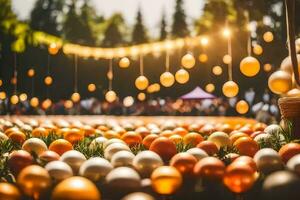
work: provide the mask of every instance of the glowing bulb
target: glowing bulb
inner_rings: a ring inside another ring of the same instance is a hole
[[[225,83],[224,84],[222,88],[223,94],[227,97],[232,98],[230,97],[235,97],[238,93],[239,92],[239,88],[237,84],[233,81],[228,81]]]
[[[273,41],[274,37],[273,33],[269,31],[268,31],[263,34],[263,38],[265,42],[269,42],[268,43]]]
[[[27,72],[28,77],[33,77],[35,74],[35,70],[33,69],[29,69]]]
[[[32,107],[37,107],[39,104],[39,99],[37,97],[33,97],[32,99],[31,97],[30,104]]]
[[[116,100],[117,96],[115,92],[112,90],[108,91],[105,95],[105,99],[110,103]]]
[[[184,69],[179,69],[175,74],[175,78],[178,83],[183,84],[187,82],[188,82],[189,78],[189,73]]]
[[[53,102],[49,99],[47,99],[43,101],[42,104],[42,108],[46,109],[45,110],[51,107],[52,103]]]
[[[51,85],[53,82],[53,80],[51,76],[46,76],[44,80],[45,84],[47,85]]]
[[[165,73],[161,74],[160,79],[161,84],[165,87],[170,87],[174,84],[175,80],[174,75],[172,73],[168,72],[163,72]]]
[[[58,45],[55,43],[51,43],[48,48],[48,50],[49,54],[54,55],[58,53],[59,49]]]
[[[73,102],[70,100],[66,100],[64,103],[64,107],[68,109],[72,108],[73,106]]]
[[[90,92],[94,92],[96,89],[96,85],[92,83],[88,85],[88,91]]]
[[[206,37],[202,37],[200,41],[201,45],[203,46],[207,46],[209,42],[209,39]]]
[[[19,101],[19,97],[17,95],[13,95],[13,97],[12,95],[10,100],[13,105],[17,104]]]
[[[230,29],[228,28],[224,28],[223,31],[223,36],[227,38],[230,37],[231,33]]]
[[[213,74],[217,76],[221,75],[223,71],[222,68],[223,67],[218,66],[214,66],[212,69]]]
[[[225,56],[224,54],[223,61],[225,64],[230,64],[232,61],[232,57],[230,55],[226,54]]]
[[[27,96],[26,93],[22,93],[22,95],[21,93],[19,97],[20,101],[22,101],[23,102],[27,100]]]
[[[120,59],[119,63],[119,67],[122,68],[128,68],[130,64],[130,60],[126,57],[122,57],[124,58]]]
[[[211,83],[210,83],[205,86],[205,90],[210,93],[212,93],[215,89],[215,85]]]
[[[248,112],[249,108],[249,106],[247,102],[243,100],[239,100],[241,101],[237,102],[236,107],[236,111],[240,114],[244,114]]]
[[[142,76],[142,75],[138,77],[135,81],[135,86],[138,88],[136,89],[142,90],[146,89],[148,87],[149,83],[148,79],[144,76]]]
[[[194,56],[192,54],[188,53],[182,57],[181,62],[182,66],[188,69],[193,68],[195,64],[196,61],[195,60]]]
[[[200,54],[198,58],[201,63],[206,63],[208,60],[208,55],[204,53]]]
[[[266,63],[266,65],[265,63],[263,67],[265,72],[270,72],[272,69],[272,65],[268,63]]]
[[[253,51],[255,55],[261,55],[263,53],[263,49],[261,45],[257,44],[256,43],[253,47]]]
[[[132,96],[128,96],[123,99],[123,104],[125,107],[129,107],[133,105],[134,103],[134,98]]]
[[[74,92],[71,96],[71,100],[74,102],[76,102],[80,101],[80,97],[81,98],[79,93],[78,92]]]
[[[145,93],[141,92],[142,93],[139,93],[137,97],[139,101],[143,101],[147,98],[146,97]]]
[[[0,91],[0,99],[2,100],[6,99],[6,93],[2,91],[1,93]]]

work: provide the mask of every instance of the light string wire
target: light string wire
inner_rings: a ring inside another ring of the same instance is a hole
[[[113,59],[111,59],[113,58],[109,59],[109,69],[108,74],[109,84],[109,88],[108,88],[110,92],[112,90],[112,86],[113,74]]]
[[[166,52],[166,59],[165,66],[166,72],[169,72],[170,66],[170,54],[168,49]]]
[[[17,66],[17,55],[15,51],[14,56],[14,75],[13,73],[14,81],[15,81],[14,84],[14,91],[13,92],[15,96],[17,93],[17,86],[18,82],[17,77],[18,77]]]
[[[246,23],[247,39],[247,52],[248,56],[251,56],[252,52],[252,43],[251,34],[250,23],[250,19],[249,12],[247,11],[245,11]]]
[[[144,64],[143,57],[143,53],[141,53],[140,56],[140,75],[143,76],[144,76]]]
[[[231,38],[231,34],[229,34],[227,38],[227,45],[228,49],[227,47],[228,55],[229,55],[231,59],[229,63],[228,64],[228,75],[229,81],[232,81],[233,80],[232,67],[232,49]],[[226,24],[225,26],[227,30],[228,28],[228,22],[226,19]]]
[[[75,59],[74,72],[74,92],[77,93],[78,91],[78,57],[76,54],[74,58]]]

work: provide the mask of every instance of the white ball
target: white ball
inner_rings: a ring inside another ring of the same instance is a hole
[[[45,167],[45,168],[48,172],[51,177],[56,180],[59,181],[63,180],[72,176],[73,176],[73,172],[71,167],[67,164],[65,162],[59,161],[50,161]]]
[[[286,166],[287,166],[288,169],[293,171],[299,175],[300,175],[300,154],[296,155],[289,159],[289,161],[288,161]]]
[[[274,150],[270,148],[265,148],[261,149],[257,152],[256,153],[253,158],[257,166],[258,170],[266,174],[268,174],[275,171],[280,170],[283,168],[283,163],[279,154]]]
[[[266,142],[270,142],[271,136],[270,134],[263,133],[258,135],[254,138],[254,141],[258,142],[262,141]]]
[[[104,137],[98,137],[93,140],[92,141],[89,146],[89,148],[93,149],[94,148],[97,146],[101,146],[104,147],[104,143],[108,141],[109,140]]]
[[[60,160],[68,164],[72,169],[74,174],[78,174],[77,173],[81,165],[86,159],[84,155],[78,151],[74,150],[72,150],[65,152],[60,158]]]
[[[208,154],[203,150],[199,148],[192,148],[188,150],[187,149],[187,153],[191,154],[192,155],[197,159],[197,161],[201,160],[203,158],[208,157]]]
[[[27,140],[23,143],[22,148],[24,150],[30,153],[33,152],[38,155],[42,153],[47,150],[47,146],[44,141],[38,138],[31,138]]]
[[[231,142],[229,137],[227,133],[218,131],[213,133],[208,137],[208,139],[207,140],[212,142],[215,143],[218,148],[224,147],[230,145]]]
[[[132,152],[126,151],[120,151],[116,153],[112,156],[111,160],[111,164],[115,167],[127,166],[131,166],[134,158],[135,156]]]
[[[157,168],[163,165],[163,161],[160,156],[156,153],[152,151],[147,150],[138,153],[133,160],[133,165],[136,170],[140,173],[142,177],[150,177],[151,173]]]
[[[276,133],[277,133],[282,130],[281,126],[276,124],[272,124],[268,126],[264,129],[264,133],[265,132],[272,135]]]
[[[87,160],[80,166],[79,173],[80,176],[83,176],[93,181],[97,181],[102,178],[106,176],[113,168],[113,167],[106,159],[98,157],[94,157]]]
[[[116,190],[114,191],[125,190],[133,190],[138,189],[141,185],[141,179],[139,175],[134,169],[127,167],[118,167],[109,172],[106,177],[106,181],[109,187],[110,187]]]
[[[130,149],[126,144],[122,143],[114,143],[112,144],[111,144],[105,148],[104,153],[104,157],[109,160],[111,160],[112,157],[116,152],[124,150],[126,151],[130,151]]]
[[[126,143],[122,140],[117,138],[113,138],[111,139],[110,139],[105,142],[104,143],[103,149],[104,147],[104,149],[108,147],[110,145],[114,143],[121,143],[125,144]]]

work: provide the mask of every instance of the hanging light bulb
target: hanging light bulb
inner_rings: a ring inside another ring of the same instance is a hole
[[[143,101],[147,98],[146,97],[145,93],[141,92],[142,93],[139,93],[137,97],[139,101]]]
[[[117,97],[116,93],[112,90],[108,91],[105,95],[106,102],[107,101],[110,103],[115,101]]]
[[[247,56],[241,61],[240,66],[240,70],[242,74],[248,77],[252,77],[256,75],[257,75],[260,70],[260,65],[259,61],[255,58],[251,56]]]
[[[223,71],[222,68],[223,67],[218,66],[214,66],[212,69],[213,74],[217,76],[221,75]]]
[[[208,60],[208,55],[204,53],[200,54],[198,58],[201,63],[206,63]]]
[[[3,90],[1,93],[0,91],[0,99],[2,100],[6,99],[6,94]]]
[[[51,107],[52,103],[52,101],[48,98],[42,102],[42,108],[46,110]]]
[[[195,61],[196,63],[194,56],[192,54],[188,53],[182,57],[181,62],[182,66],[188,69],[190,69],[194,67],[195,65]]]
[[[237,102],[236,107],[236,111],[240,114],[244,114],[248,112],[249,108],[249,107],[248,103],[244,100],[239,100],[241,101]]]
[[[256,43],[253,47],[253,51],[255,55],[261,55],[263,53],[263,49],[261,45],[257,44]]]
[[[160,79],[160,83],[165,87],[170,87],[174,84],[175,80],[174,75],[171,73],[167,71],[168,72],[163,72],[165,73],[161,74]]]
[[[223,29],[223,35],[226,39],[227,38],[231,36],[231,32],[229,28],[227,28],[227,27]]]
[[[51,43],[48,48],[48,50],[49,54],[54,55],[58,53],[59,49],[58,45],[55,43]]]
[[[37,107],[39,104],[39,99],[37,97],[33,97],[32,99],[31,97],[30,104],[32,107]]]
[[[128,96],[123,99],[123,104],[125,107],[129,107],[133,105],[134,103],[134,98],[132,96]]]
[[[269,31],[268,31],[264,33],[263,36],[264,41],[268,43],[273,41],[274,37],[273,33]]]
[[[16,85],[17,83],[17,78],[16,77],[12,77],[11,79],[11,83],[12,85]]]
[[[225,64],[230,64],[232,61],[232,57],[230,55],[226,54],[225,56],[224,54],[223,61]]]
[[[189,79],[189,73],[184,69],[179,69],[175,74],[175,78],[178,83],[183,84],[187,83]]]
[[[74,92],[71,96],[71,100],[76,103],[77,102],[79,102],[81,97],[80,98],[80,94],[78,92]]]
[[[224,84],[222,88],[223,94],[227,97],[232,98],[230,97],[235,97],[238,93],[239,92],[239,88],[237,84],[233,81],[228,81],[225,83]]]
[[[64,107],[67,109],[69,109],[73,107],[73,102],[70,100],[66,100],[64,103]]]
[[[44,83],[47,85],[51,85],[53,82],[53,80],[51,76],[46,76],[44,80]]]
[[[120,59],[119,63],[119,67],[122,68],[128,68],[130,64],[130,60],[126,57],[124,57]]]
[[[90,92],[94,92],[96,89],[96,85],[92,83],[88,85],[88,91]]]
[[[23,102],[27,100],[27,94],[25,93],[21,93],[23,94],[20,94],[19,98],[21,102]]]
[[[35,70],[33,69],[29,69],[27,72],[28,77],[33,77],[35,74]]]
[[[16,95],[12,95],[10,100],[13,105],[17,104],[19,101],[19,97]]]
[[[205,90],[210,93],[212,93],[215,89],[215,85],[211,83],[210,83],[205,86]]]
[[[200,40],[201,45],[203,46],[207,46],[209,42],[209,39],[206,37],[202,37]]]
[[[292,75],[285,71],[280,70],[275,72],[269,77],[268,81],[268,85],[271,91],[276,94],[284,94],[290,90],[292,89]]]
[[[140,75],[135,81],[135,87],[136,85],[137,89],[142,90],[146,89],[148,87],[149,83],[148,79],[144,76],[142,75]]]
[[[272,69],[272,65],[268,63],[264,64],[264,71],[266,72],[270,72]]]

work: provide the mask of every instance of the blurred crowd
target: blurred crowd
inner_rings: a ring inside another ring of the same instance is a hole
[[[235,106],[238,99],[234,98],[227,99],[225,98],[221,98],[198,100],[188,100],[165,98],[157,98],[141,102],[140,101],[132,102],[130,104],[117,100],[112,103],[109,103],[105,101],[100,101],[95,98],[83,99],[79,103],[74,103],[67,105],[67,101],[63,100],[53,103],[46,109],[40,104],[42,106],[34,107],[30,106],[29,101],[24,101],[14,105],[10,104],[9,99],[1,100],[0,105],[0,114],[3,115],[9,114],[24,115],[112,115],[153,116],[157,115],[164,116],[238,116]],[[258,101],[254,98],[252,91],[251,90],[245,93],[245,99],[249,105],[249,112],[244,116],[248,117],[255,118],[259,121],[266,123],[271,123],[279,120],[280,116],[279,110],[277,106],[277,100],[273,98],[267,93]]]

